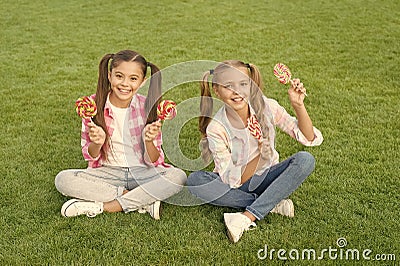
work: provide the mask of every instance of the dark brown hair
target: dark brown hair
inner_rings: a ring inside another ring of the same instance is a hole
[[[146,61],[146,60],[143,56],[136,52],[131,50],[122,50],[115,54],[108,54],[104,55],[99,64],[99,74],[95,100],[97,107],[97,114],[94,118],[94,122],[101,127],[102,127],[106,134],[106,140],[101,150],[101,154],[106,160],[107,156],[107,151],[109,147],[109,134],[107,130],[104,114],[104,110],[108,95],[111,89],[111,85],[108,78],[108,73],[112,71],[112,69],[119,66],[123,62],[138,62],[142,69],[143,77],[145,77],[147,73],[147,68],[150,67],[151,71],[150,83],[149,85],[148,94],[145,103],[145,110],[147,118],[146,124],[155,121],[157,118],[157,106],[161,100],[161,73],[156,65]]]

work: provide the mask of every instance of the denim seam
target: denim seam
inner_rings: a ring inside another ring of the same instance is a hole
[[[259,220],[263,219],[263,216],[256,210],[250,206],[247,206],[246,208],[246,212],[247,211],[249,212]]]

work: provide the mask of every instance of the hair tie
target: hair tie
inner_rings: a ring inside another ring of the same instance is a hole
[[[214,69],[210,69],[209,72],[210,75],[213,75],[214,73]]]
[[[246,63],[245,66],[250,69],[251,69],[251,67],[249,63]]]
[[[151,63],[149,62],[147,62],[147,67],[151,67]]]
[[[109,71],[111,71],[113,59],[114,54],[110,54],[110,57],[107,64],[108,70]]]

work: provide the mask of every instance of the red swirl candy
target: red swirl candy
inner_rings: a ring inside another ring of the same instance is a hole
[[[176,107],[176,103],[170,100],[165,100],[161,101],[157,108],[157,115],[159,120],[168,120],[173,119],[176,115],[177,114]]]
[[[93,117],[97,114],[97,109],[95,101],[91,98],[87,96],[85,96],[78,99],[75,104],[77,114],[82,118],[85,119],[89,119]]]
[[[247,127],[250,132],[250,134],[258,140],[261,141],[262,139],[262,132],[261,127],[255,115],[253,113],[247,120]]]
[[[285,65],[281,63],[279,63],[275,65],[274,70],[274,74],[277,78],[279,82],[283,84],[287,84],[291,79],[291,73],[288,67]]]

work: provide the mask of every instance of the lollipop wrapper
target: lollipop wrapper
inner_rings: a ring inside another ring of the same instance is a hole
[[[274,70],[274,74],[278,81],[283,84],[287,84],[291,79],[292,74],[287,66],[281,63],[279,63],[275,65]]]
[[[169,120],[173,119],[176,115],[177,114],[176,107],[176,103],[172,101],[168,100],[164,100],[162,101],[161,101],[157,108],[157,115],[159,120]]]
[[[91,98],[87,96],[85,96],[78,99],[75,104],[77,114],[82,118],[85,119],[90,119],[96,115],[97,113],[97,107],[95,102],[94,99]]]

